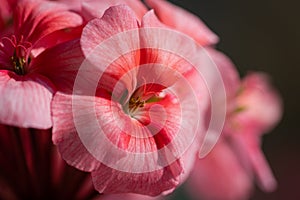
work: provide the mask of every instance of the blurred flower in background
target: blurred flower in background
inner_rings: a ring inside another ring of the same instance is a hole
[[[166,1],[160,0],[148,0],[144,2],[137,0],[84,0],[64,1],[28,0],[11,1],[1,0],[0,9],[0,108],[0,199],[108,199],[157,200],[164,199],[187,180],[185,188],[193,199],[250,199],[255,181],[264,192],[270,192],[276,189],[277,183],[261,149],[261,137],[275,126],[281,118],[282,104],[279,95],[269,82],[268,76],[257,71],[241,78],[231,60],[213,47],[220,39],[198,17]],[[224,126],[221,132],[212,130],[211,124],[217,121]],[[212,149],[207,156],[202,149]],[[221,113],[216,120],[214,111]]]

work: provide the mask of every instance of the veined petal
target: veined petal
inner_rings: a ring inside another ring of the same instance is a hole
[[[12,72],[4,70],[0,70],[0,94],[1,92],[0,106],[2,110],[0,114],[0,119],[1,123],[27,128],[33,128],[46,129],[51,127],[52,125],[50,109],[50,104],[52,99],[52,95],[55,90],[51,82],[46,78],[42,76],[36,74],[32,74],[24,77],[16,75]]]
[[[123,5],[115,6],[108,8],[101,19],[95,19],[90,21],[85,27],[82,34],[81,41],[82,48],[85,56],[87,57],[96,47],[107,39],[119,33],[132,30],[138,28],[138,23],[136,19],[133,11],[127,6]],[[120,47],[120,50],[126,49],[127,50],[134,50],[139,40],[138,35],[134,35],[130,36],[136,38],[126,38],[128,40],[120,41],[125,38],[121,38],[116,37],[116,43],[119,42],[119,44],[114,47]]]
[[[179,183],[178,176],[181,171],[181,167],[178,161],[160,170],[152,172],[144,173],[128,173],[115,170],[103,165],[96,171],[92,172],[92,176],[95,188],[102,193],[124,193],[131,192],[135,193],[148,195],[152,196],[156,196],[161,194],[165,191],[174,189]],[[136,163],[132,163],[132,167],[136,167],[133,165]]]
[[[87,75],[89,79],[103,79],[99,81],[105,86],[103,87],[111,92],[117,82],[121,79],[130,95],[135,85],[135,75],[137,70],[133,69],[139,65],[139,42],[138,23],[132,10],[127,6],[121,5],[108,8],[101,19],[94,19],[87,24],[83,31],[81,39],[81,44],[83,52],[86,57],[86,61],[78,77],[84,79]],[[88,76],[88,72],[93,68],[93,73]],[[96,80],[94,84],[96,84],[98,80]],[[97,76],[93,78],[92,76]]]
[[[70,95],[64,94],[58,91],[55,95],[51,104],[53,124],[53,133],[52,137],[53,143],[57,145],[60,153],[65,161],[70,165],[84,171],[90,171],[94,170],[98,168],[100,164],[88,151],[83,144],[78,135],[77,132],[74,119],[72,107],[72,96]],[[79,105],[85,112],[87,108],[83,105]]]
[[[82,53],[79,41],[78,39],[74,40],[60,44],[54,47],[47,49],[40,54],[37,58],[33,59],[30,65],[30,73],[38,73],[43,75],[47,77],[51,80],[58,90],[63,92],[72,93],[75,79],[78,71],[84,59],[83,53]]]
[[[214,44],[218,42],[218,37],[196,16],[166,1],[162,0],[146,0],[146,2],[150,7],[154,9],[156,14],[163,23],[171,27],[188,35],[196,40],[199,44],[203,46],[210,45]]]
[[[141,1],[137,0],[103,0],[99,1],[89,0],[84,0],[82,3],[82,9],[83,15],[87,21],[88,21],[94,18],[101,18],[106,10],[110,7],[113,6],[122,5],[126,5],[130,7],[134,12],[136,16],[137,19],[141,20],[142,16],[147,12],[147,8],[145,6]]]
[[[70,28],[78,26],[82,24],[82,18],[78,14],[68,11],[68,7],[62,4],[55,2],[33,1],[23,1],[18,4],[15,11],[14,16],[15,22],[14,22],[16,34],[18,38],[23,35],[25,40],[30,42],[35,45],[37,45],[36,43],[45,36],[58,30]],[[48,48],[52,44],[48,44]]]
[[[182,74],[189,71],[194,67],[193,65],[196,58],[197,52],[197,45],[192,39],[181,33],[166,27],[166,26],[159,21],[152,10],[143,16],[140,32],[140,38],[141,56],[140,64],[152,64],[150,63],[160,64],[164,66],[177,71]]]

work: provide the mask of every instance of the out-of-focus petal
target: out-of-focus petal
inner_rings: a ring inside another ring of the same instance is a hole
[[[251,129],[254,133],[252,134],[261,134],[265,133],[274,127],[274,126],[280,119],[282,115],[282,103],[280,98],[276,90],[272,88],[266,75],[262,73],[253,73],[248,75],[244,78],[242,82],[241,91],[237,98],[237,102],[238,106],[242,108],[242,111],[236,114],[234,119],[237,124],[236,130],[239,132],[243,130]]]
[[[233,200],[246,199],[249,197],[252,187],[252,175],[245,170],[236,156],[234,150],[230,146],[230,145],[225,139],[221,139],[210,153],[205,158],[197,160],[194,169],[191,174],[188,180],[187,189],[191,192],[191,196],[195,199],[220,200]]]
[[[249,131],[239,132],[231,135],[232,142],[232,146],[238,151],[238,156],[240,160],[244,165],[247,169],[247,170],[255,175],[258,184],[261,189],[266,192],[271,192],[275,190],[277,186],[277,182],[267,161],[261,149],[260,140],[259,135],[254,134],[250,128]]]
[[[214,44],[218,42],[218,37],[196,16],[166,1],[160,0],[146,0],[146,2],[150,7],[154,9],[155,12],[161,21],[165,24],[171,27],[188,35],[196,40],[199,44],[203,46],[210,45]]]
[[[0,119],[1,123],[17,126],[28,128],[35,128],[46,129],[51,127],[52,125],[50,109],[50,104],[52,99],[52,95],[55,90],[51,82],[46,78],[42,76],[35,74],[29,75],[24,77],[16,75],[12,72],[4,70],[0,70],[0,94],[1,92],[0,105],[1,109],[0,115]]]
[[[222,77],[223,82],[226,92],[227,100],[228,102],[233,100],[240,85],[240,80],[238,72],[235,66],[231,60],[225,55],[219,51],[216,50],[212,48],[207,48],[205,49],[209,56],[217,67]]]

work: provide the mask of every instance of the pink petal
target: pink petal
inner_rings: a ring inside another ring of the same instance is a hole
[[[253,134],[250,130],[249,132],[244,132],[242,133],[240,132],[231,136],[233,140],[232,139],[233,143],[239,151],[241,159],[240,160],[244,162],[244,164],[249,166],[256,176],[257,177],[260,188],[266,192],[271,192],[275,190],[277,186],[277,184],[276,179],[275,179],[271,169],[266,160],[263,153],[260,148],[260,140],[257,135]]]
[[[58,0],[58,2],[65,4],[69,9],[73,11],[80,12],[82,8],[82,1],[84,0]]]
[[[24,77],[15,75],[13,72],[2,70],[0,73],[0,92],[2,96],[0,100],[0,106],[2,110],[0,114],[0,119],[1,123],[27,128],[30,127],[44,129],[50,128],[52,126],[50,108],[50,103],[52,99],[52,93],[54,92],[54,88],[51,82],[46,78],[42,76],[36,74],[32,74]]]
[[[30,65],[30,70],[29,68],[30,73],[38,73],[43,75],[50,79],[59,91],[67,92],[68,93],[72,93],[75,79],[78,71],[84,59],[83,53],[82,53],[80,45],[79,40],[74,40],[67,42],[63,43],[51,48],[47,49],[38,56],[37,58],[33,59]]]
[[[97,169],[92,173],[95,187],[101,192],[109,193],[124,192],[133,192],[150,195],[157,195],[166,190],[174,189],[178,182],[178,176],[183,172],[180,164],[177,160],[171,165],[157,171],[141,173],[133,173],[128,171],[138,169],[142,164],[147,169],[151,163],[141,161],[138,156],[136,160],[130,160],[126,159],[126,155],[119,150],[114,150],[114,148],[109,146],[110,142],[117,142],[116,145],[120,148],[127,148],[130,152],[132,147],[136,153],[150,152],[148,148],[154,148],[148,145],[145,138],[144,148],[142,143],[133,143],[127,146],[122,138],[122,134],[113,134],[119,130],[117,123],[122,123],[122,121],[105,115],[112,114],[112,111],[105,111],[106,104],[111,103],[103,98],[97,98],[96,115],[97,117],[93,119],[93,108],[89,107],[94,100],[94,97],[72,96],[63,94],[58,92],[55,96],[52,104],[53,114],[53,142],[57,145],[64,159],[71,165],[82,170],[91,171]],[[99,166],[99,162],[96,159],[115,165],[116,168],[121,167],[116,163],[125,158],[125,166],[128,172],[121,172],[118,170],[107,167],[103,165]],[[100,123],[104,134],[106,133],[108,141],[101,139],[98,131],[98,124],[92,124],[95,120]],[[152,158],[151,162],[157,162],[157,158],[153,160]],[[83,136],[81,130],[85,130]],[[80,98],[74,101],[74,98]],[[89,137],[93,140],[88,140]],[[114,123],[117,125],[112,125]]]
[[[96,48],[96,47],[107,39],[111,37],[116,34],[138,28],[138,23],[132,10],[127,6],[122,5],[118,6],[114,6],[107,9],[101,19],[95,19],[90,21],[85,27],[82,34],[81,41],[82,48],[85,56],[88,56],[91,51]],[[114,46],[118,47],[122,50],[126,48],[129,48],[129,50],[134,50],[139,41],[138,39],[138,35],[132,35],[136,38],[126,38],[128,40],[123,40],[124,38],[116,38],[116,43],[119,42],[119,45]]]
[[[205,158],[197,160],[194,169],[189,178],[187,188],[188,190],[195,199],[204,199],[215,200],[219,199],[226,200],[231,200],[246,199],[249,197],[252,187],[252,178],[243,167],[240,163],[235,154],[225,139],[221,139],[210,153]]]
[[[84,0],[82,4],[82,9],[83,15],[87,21],[89,21],[94,18],[101,18],[106,10],[110,7],[113,6],[122,5],[126,5],[130,7],[134,12],[136,16],[137,19],[141,20],[142,16],[147,12],[147,9],[141,1],[137,0],[103,0],[99,1],[89,0]]]
[[[231,99],[235,97],[239,82],[238,74],[232,62],[226,56],[219,52],[211,48],[207,47],[208,48],[200,48],[198,54],[199,60],[196,66],[200,66],[197,68],[198,72],[206,83],[207,89],[203,88],[200,91],[204,92],[204,98],[202,97],[205,102],[205,95],[209,95],[209,101],[206,110],[207,113],[203,114],[206,118],[205,126],[206,134],[202,146],[201,146],[199,155],[201,158],[206,156],[212,149],[218,140],[223,130],[227,112],[231,107]],[[202,107],[202,110],[206,109]],[[208,94],[206,92],[208,89]]]
[[[282,114],[282,103],[277,91],[273,88],[271,86],[266,75],[262,73],[253,73],[246,76],[243,80],[242,85],[242,89],[241,93],[237,98],[237,103],[239,106],[244,108],[243,112],[238,114],[235,119],[245,130],[250,129],[259,134],[265,133],[274,127],[278,123],[281,118]]]
[[[122,76],[126,76],[122,80],[128,90],[129,94],[131,94],[135,84],[134,78],[136,73],[135,67],[139,65],[139,42],[138,23],[132,10],[126,6],[122,5],[118,6],[110,7],[105,13],[101,19],[94,19],[87,24],[82,33],[81,42],[83,52],[87,59],[85,65],[82,69],[82,79],[86,78],[87,76],[91,79],[98,78],[102,78],[103,87],[111,92],[118,80],[120,80]],[[92,68],[94,72],[88,76],[88,73]],[[80,78],[81,74],[79,74]]]
[[[130,192],[152,196],[156,196],[167,190],[173,189],[177,186],[179,182],[177,178],[179,170],[177,170],[181,168],[178,162],[175,162],[169,166],[157,171],[145,173],[128,173],[115,170],[107,167],[103,165],[96,171],[92,172],[92,176],[95,188],[101,193],[125,193]],[[135,167],[134,165],[131,167]]]
[[[35,43],[34,49],[30,50],[32,51],[30,52],[33,57],[37,57],[37,55],[38,55],[46,49],[50,48],[62,43],[73,40],[74,39],[79,39],[81,35],[83,27],[84,26],[80,26],[73,28],[69,28],[55,31],[47,35],[41,40],[36,44]]]
[[[240,85],[240,80],[238,72],[233,62],[225,55],[219,51],[216,50],[212,48],[206,48],[206,50],[208,54],[218,68],[219,71],[222,77],[224,86],[226,91],[226,95],[229,102],[230,101],[235,97]]]
[[[2,19],[6,21],[7,20],[10,18],[11,18],[12,12],[15,7],[17,3],[17,0],[1,0],[0,7],[0,20],[2,20]]]
[[[182,74],[183,74],[195,68],[193,61],[197,58],[197,44],[192,40],[188,37],[183,34],[179,33],[168,28],[158,20],[153,11],[150,11],[143,17],[140,31],[140,35],[141,59],[140,64],[154,63],[163,65],[164,67],[168,67],[177,71]]]
[[[69,11],[67,7],[62,4],[54,2],[31,2],[25,1],[18,4],[16,8],[14,17],[15,21],[14,23],[15,25],[16,35],[20,38],[22,34],[26,40],[34,44],[41,39],[47,35],[55,31],[74,27],[78,26],[82,24],[82,20],[80,16],[76,14]],[[50,46],[52,44],[47,44]]]
[[[146,2],[150,7],[154,9],[155,12],[161,21],[165,24],[171,27],[188,35],[196,40],[199,44],[203,46],[210,45],[214,44],[218,42],[218,38],[213,32],[209,30],[203,22],[196,16],[166,1],[160,0],[146,0]]]
[[[53,132],[52,139],[54,143],[58,146],[59,151],[63,158],[68,164],[77,168],[84,171],[90,171],[94,170],[98,168],[100,164],[88,151],[82,143],[77,133],[75,125],[72,107],[72,96],[57,92],[53,99],[51,109],[52,107]],[[81,106],[84,108],[84,105]]]

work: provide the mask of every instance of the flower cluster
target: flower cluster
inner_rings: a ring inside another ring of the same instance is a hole
[[[160,0],[146,0],[145,4],[138,0],[95,0],[71,1],[21,0],[9,1],[3,0],[0,6],[0,100],[1,160],[6,158],[6,154],[12,148],[18,149],[14,156],[18,156],[20,172],[34,178],[24,179],[21,184],[29,180],[35,188],[36,195],[30,196],[13,178],[9,181],[9,174],[14,177],[9,161],[0,166],[0,186],[5,185],[6,190],[0,190],[0,194],[5,198],[42,198],[46,192],[62,192],[56,188],[72,181],[73,189],[81,188],[79,192],[71,196],[52,195],[53,198],[92,198],[95,194],[94,188],[99,199],[119,199],[122,192],[122,198],[135,199],[161,199],[187,180],[187,189],[195,198],[214,199],[243,199],[249,197],[255,179],[264,191],[273,191],[276,187],[276,182],[260,148],[260,141],[262,134],[268,132],[281,118],[281,102],[277,93],[269,84],[267,75],[254,72],[241,79],[230,59],[214,48],[219,38],[196,16],[166,1]],[[77,174],[77,188],[70,177],[68,182],[57,177],[59,173],[73,170],[72,174]],[[41,159],[37,163],[36,150],[41,156],[44,152],[48,159]],[[46,182],[45,188],[54,183],[53,190],[41,189]],[[36,176],[42,171],[49,174],[42,178]]]

